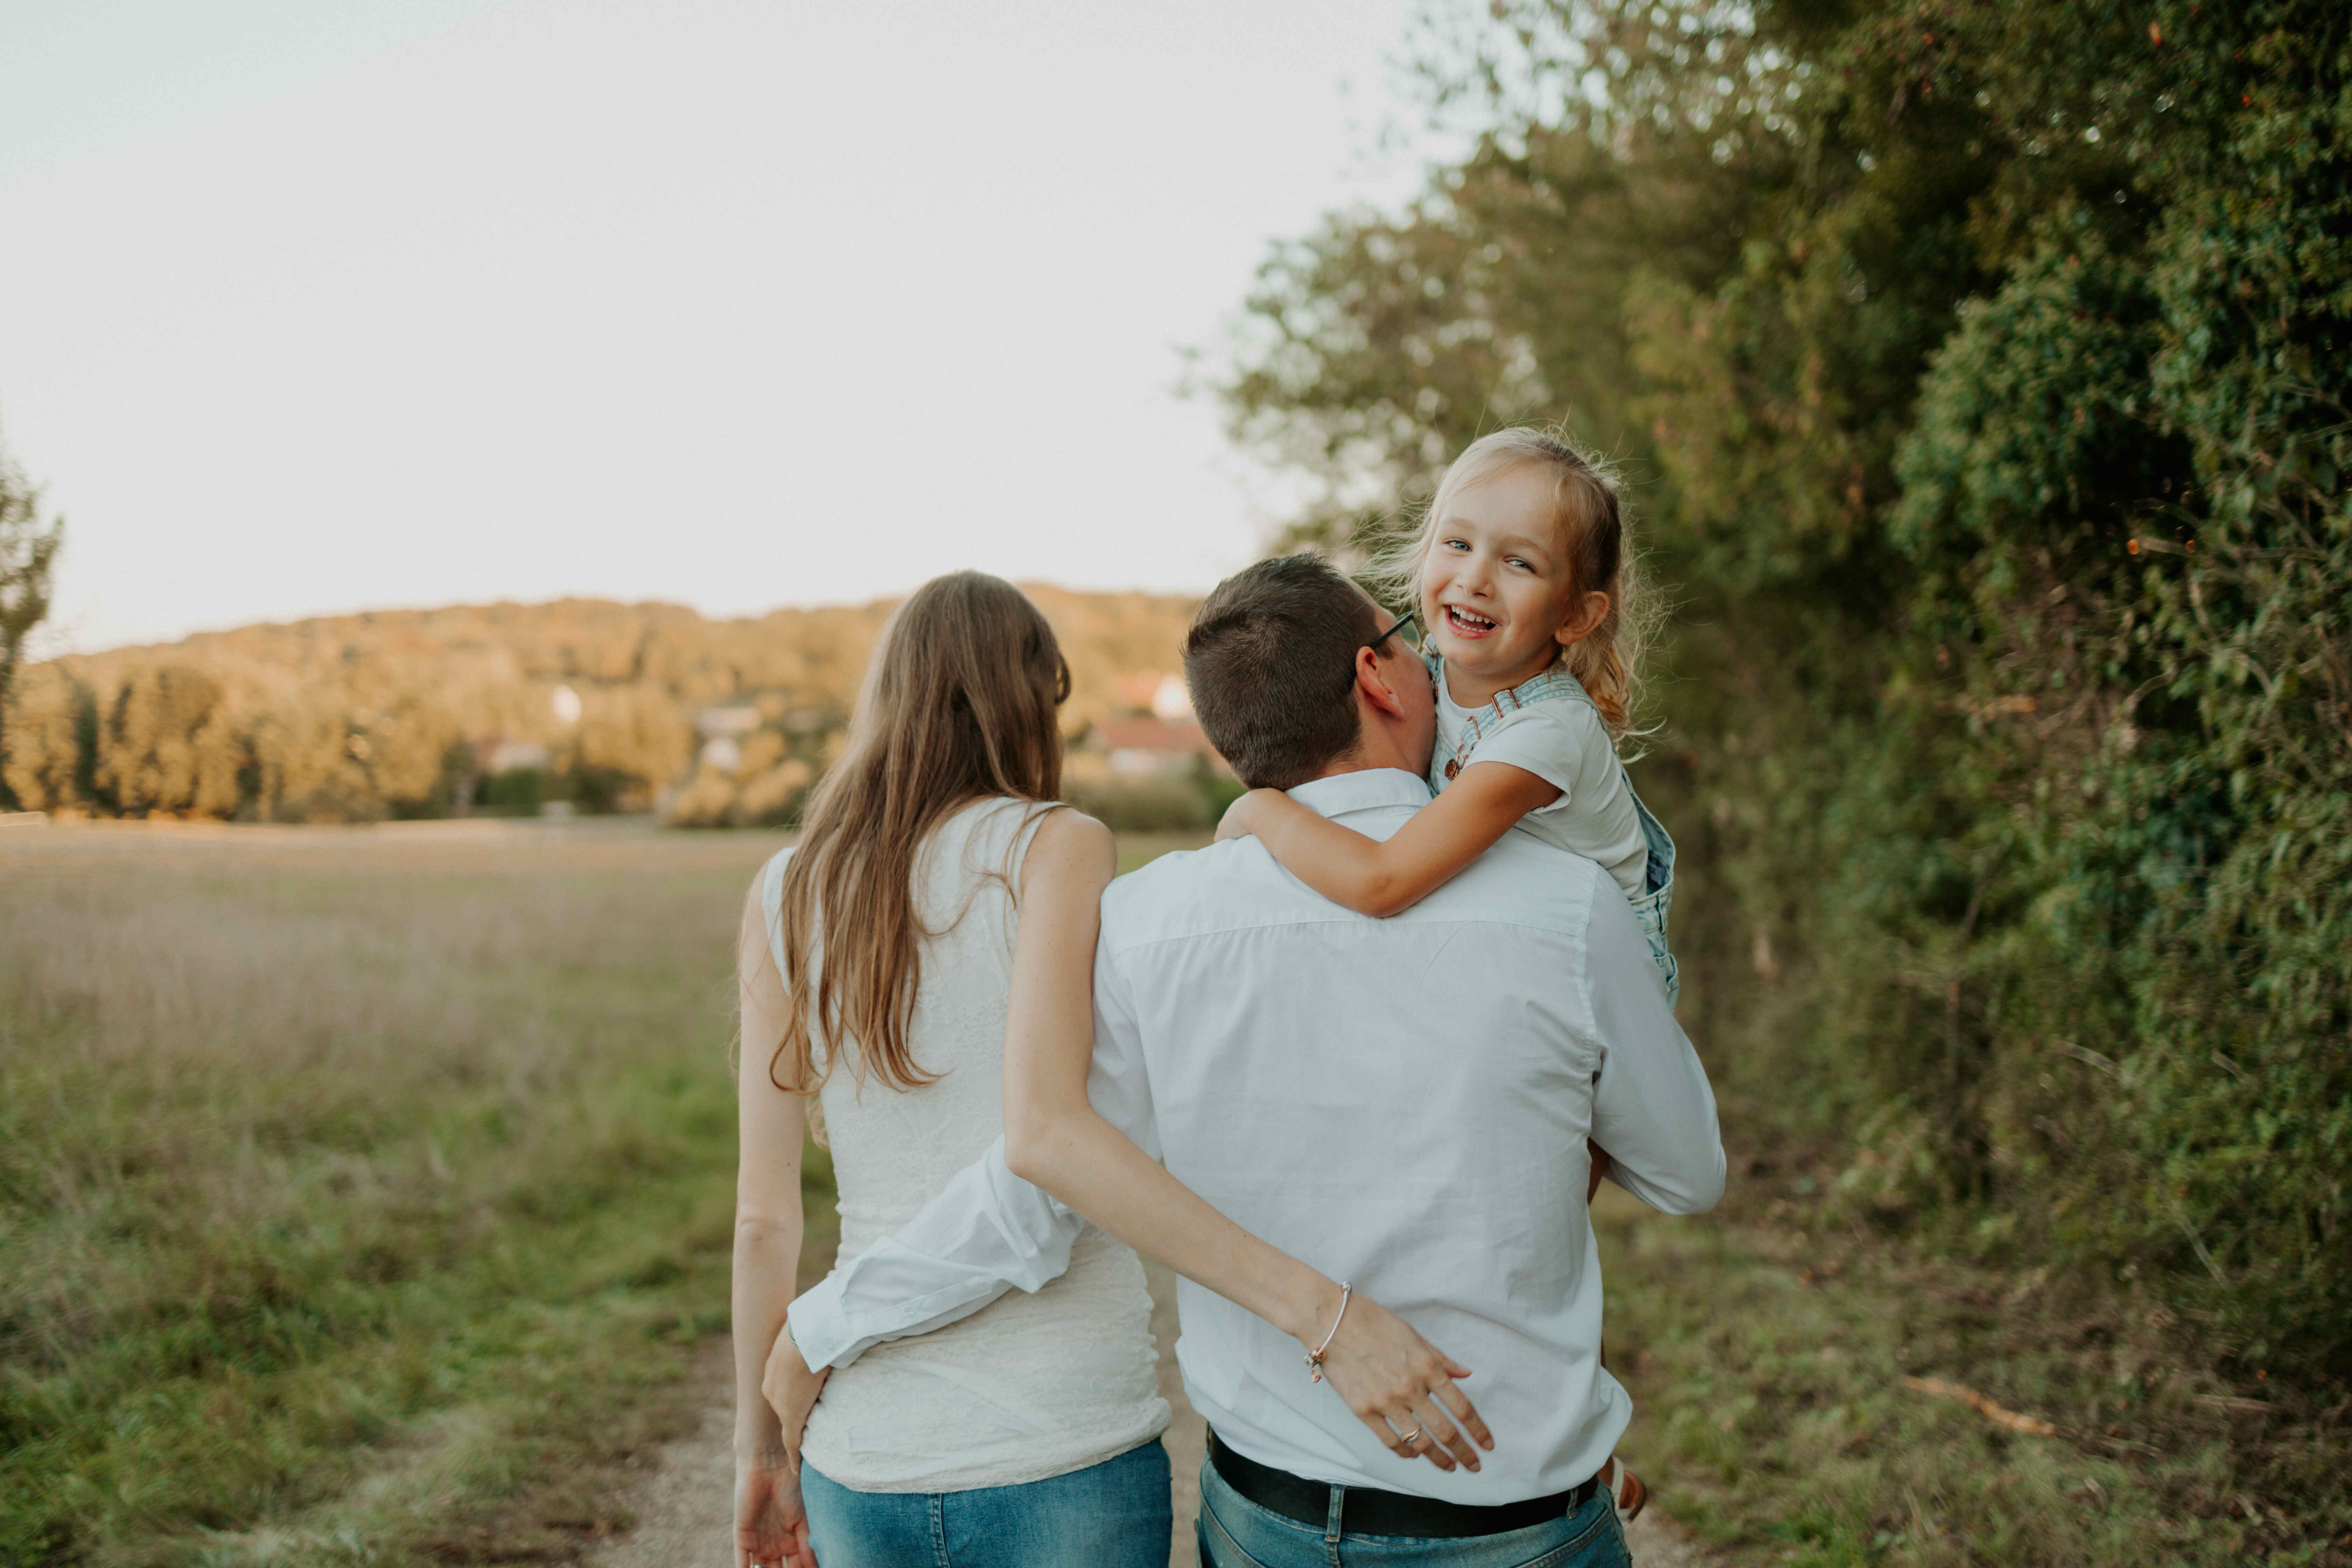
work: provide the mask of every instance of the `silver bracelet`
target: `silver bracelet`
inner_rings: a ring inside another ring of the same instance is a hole
[[[1317,1347],[1307,1353],[1304,1359],[1310,1371],[1310,1383],[1319,1383],[1324,1380],[1323,1363],[1329,1345],[1343,1320],[1351,1294],[1351,1285],[1344,1280],[1341,1285],[1342,1298],[1339,1310],[1329,1330]]]

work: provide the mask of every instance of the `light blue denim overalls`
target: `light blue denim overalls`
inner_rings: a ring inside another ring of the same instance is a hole
[[[1596,707],[1578,679],[1565,668],[1556,667],[1497,695],[1491,702],[1473,711],[1467,724],[1455,735],[1438,734],[1431,762],[1428,784],[1438,793],[1472,760],[1479,739],[1506,715],[1540,701],[1572,701]],[[1670,1006],[1679,1001],[1678,966],[1668,947],[1666,926],[1673,889],[1675,847],[1671,838],[1626,779],[1648,851],[1644,893],[1628,901],[1649,942],[1653,959],[1664,980]],[[1443,682],[1442,662],[1435,655],[1423,655],[1433,682]]]

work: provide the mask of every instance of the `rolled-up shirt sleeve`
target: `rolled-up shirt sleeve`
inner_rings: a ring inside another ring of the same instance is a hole
[[[1592,1109],[1592,1138],[1612,1157],[1612,1179],[1654,1208],[1672,1215],[1703,1213],[1720,1201],[1727,1170],[1714,1096],[1696,1052],[1675,1019],[1642,930],[1622,900],[1595,898],[1587,929],[1591,1004],[1602,1056]]]
[[[809,1366],[846,1366],[877,1342],[926,1333],[973,1314],[1012,1289],[1032,1293],[1066,1271],[1084,1220],[1056,1198],[1010,1173],[1000,1135],[981,1158],[960,1171],[902,1228],[878,1240],[794,1300],[788,1310],[789,1331]],[[1089,1099],[1099,1114],[1158,1158],[1139,1037],[1115,969],[1098,950],[1097,967],[1097,1039],[1088,1079]]]
[[[787,1314],[791,1333],[809,1366],[846,1366],[876,1342],[929,1331],[972,1314],[1013,1288],[1032,1293],[1067,1269],[1073,1242],[1084,1222],[1067,1207],[1008,1171],[1001,1135],[980,1159],[958,1172],[907,1226],[877,1242],[793,1301]]]

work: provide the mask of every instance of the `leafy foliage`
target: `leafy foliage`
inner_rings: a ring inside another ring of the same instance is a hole
[[[0,449],[0,722],[5,722],[11,691],[27,638],[49,614],[53,565],[63,541],[62,523],[43,515],[39,495],[19,468]],[[0,807],[12,804],[11,789],[5,776],[0,776]],[[0,730],[0,748],[5,748],[5,730]]]
[[[1483,124],[1475,148],[1404,214],[1345,216],[1268,262],[1228,395],[1235,431],[1325,481],[1299,534],[1360,546],[1467,439],[1507,420],[1559,417],[1652,478],[1640,495],[1653,566],[1686,601],[1656,705],[1668,728],[1643,774],[1685,848],[1676,945],[1689,952],[1685,1007],[1745,1124],[1827,1142],[1853,1211],[2005,1261],[2099,1277],[2198,1325],[2219,1366],[2352,1375],[2352,14],[2317,3],[2013,5],[1983,0],[1720,6],[1507,0],[1427,45],[1440,110]]]

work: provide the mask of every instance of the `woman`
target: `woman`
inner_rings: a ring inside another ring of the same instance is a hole
[[[1442,1398],[1479,1441],[1486,1432],[1447,1378],[1460,1372],[1375,1302],[1339,1314],[1339,1286],[1234,1226],[1113,1130],[1084,1112],[1097,901],[1114,868],[1110,837],[1099,824],[1055,805],[1062,763],[1056,710],[1068,692],[1068,672],[1045,618],[1009,584],[968,572],[927,583],[890,620],[870,668],[844,753],[813,797],[800,846],[770,862],[746,903],[740,964],[746,1068],[764,1055],[768,1071],[742,1073],[735,1293],[739,1566],[817,1560],[833,1568],[880,1563],[1165,1565],[1171,1531],[1168,1472],[1141,1268],[1129,1246],[1089,1226],[1063,1276],[926,1336],[877,1346],[830,1380],[810,1375],[782,1328],[801,1234],[798,1160],[806,1098],[817,1097],[834,1151],[846,1258],[896,1230],[1000,1134],[1042,1118],[1074,1143],[1034,1168],[1089,1219],[1319,1349],[1335,1388],[1369,1424],[1382,1411],[1433,1431],[1415,1450],[1451,1468],[1444,1440],[1475,1466],[1470,1442],[1406,1414]],[[782,1418],[761,1394],[763,1367],[787,1405]]]

